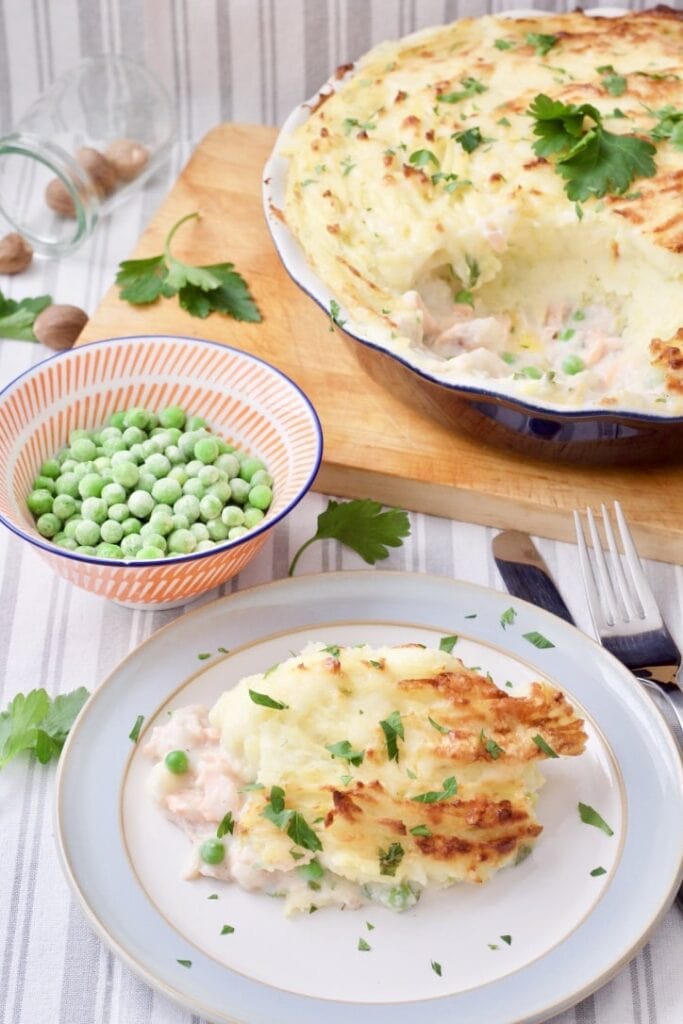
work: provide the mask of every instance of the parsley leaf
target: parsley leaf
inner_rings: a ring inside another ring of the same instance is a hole
[[[523,634],[524,639],[525,639],[532,644],[538,649],[548,649],[553,648],[556,646],[543,635],[536,631],[531,631],[531,632]]]
[[[192,961],[187,959],[178,959],[176,962],[181,966],[185,967],[186,968],[191,968],[192,966]]]
[[[622,95],[625,91],[627,87],[627,80],[625,76],[619,74],[612,65],[604,65],[597,68],[597,71],[604,76],[601,81],[603,88],[612,95],[617,97]]]
[[[0,291],[0,337],[26,341],[37,341],[33,331],[33,323],[38,314],[52,303],[51,296],[45,295],[34,298],[26,298],[19,301],[7,298]]]
[[[398,746],[398,738],[404,740],[404,729],[399,711],[393,711],[387,718],[379,723],[385,736],[388,760],[392,760],[399,761]]]
[[[409,162],[414,166],[420,168],[424,167],[431,163],[438,167],[439,165],[439,160],[432,151],[425,149],[421,149],[412,153],[409,158]]]
[[[389,508],[383,511],[381,503],[370,499],[364,499],[338,503],[333,500],[328,501],[327,509],[318,516],[316,533],[298,549],[287,572],[291,576],[302,553],[311,544],[320,539],[335,539],[353,550],[371,565],[389,556],[389,547],[401,547],[404,538],[410,534],[410,523],[406,512],[397,508]]]
[[[137,716],[133,726],[129,734],[129,738],[133,743],[137,743],[142,725],[144,721],[144,716],[140,714]]]
[[[478,126],[474,126],[465,130],[454,133],[452,138],[459,143],[468,154],[473,152],[485,141]]]
[[[412,835],[420,837],[429,837],[433,834],[429,828],[425,824],[421,824],[409,830]]]
[[[598,877],[606,874],[606,869],[601,866],[595,868],[590,871],[590,877]]]
[[[507,40],[503,38],[499,38],[494,41],[494,45],[498,50],[503,51],[515,48],[516,45],[515,42]]]
[[[462,90],[448,93],[441,93],[437,94],[437,100],[443,102],[452,104],[485,92],[489,88],[471,76],[459,80],[463,87]]]
[[[380,848],[379,852],[380,874],[395,877],[396,871],[404,856],[404,850],[400,843],[391,843],[387,851]]]
[[[676,110],[671,104],[656,111],[649,112],[659,119],[650,133],[651,137],[658,141],[669,140],[675,148],[683,150],[683,110]]]
[[[330,752],[333,757],[337,757],[355,766],[361,765],[364,758],[364,751],[354,751],[351,744],[347,739],[333,744],[326,745],[326,749]]]
[[[605,832],[610,837],[614,835],[614,832],[597,811],[589,805],[579,802],[578,807],[579,815],[582,822],[598,828]]]
[[[438,791],[428,791],[411,798],[414,802],[427,803],[434,803],[449,799],[457,794],[458,786],[455,777],[449,777],[443,780],[442,790]]]
[[[508,625],[513,625],[517,614],[516,610],[512,607],[510,607],[501,614],[500,619],[500,623],[504,630]]]
[[[559,756],[540,734],[536,734],[532,739],[536,746],[547,756],[551,758],[557,758]]]
[[[557,156],[555,170],[566,180],[565,191],[569,199],[575,202],[582,202],[590,198],[600,198],[607,194],[624,194],[636,177],[652,177],[657,172],[653,157],[657,149],[650,143],[633,135],[611,133],[604,128],[600,112],[590,104],[575,105],[553,100],[539,93],[527,112],[535,121],[533,131],[539,138],[532,148],[541,157]],[[586,118],[594,123],[587,128],[583,128]]]
[[[440,978],[442,975],[442,969],[441,964],[433,960],[431,962],[431,967],[435,974],[437,974]]]
[[[512,939],[511,935],[507,934],[505,935],[501,935],[500,937],[502,941],[508,945],[512,945]]]
[[[536,55],[544,56],[558,43],[558,37],[554,35],[529,32],[526,35],[526,43],[534,47]]]
[[[428,721],[436,731],[442,734],[448,734],[450,731],[450,729],[441,725],[428,715]]]
[[[442,637],[439,643],[439,650],[448,653],[452,653],[454,647],[458,640],[458,635],[451,635],[449,636]]]
[[[249,689],[249,695],[252,701],[256,704],[276,710],[281,710],[288,709],[289,705],[274,699],[265,694]]]
[[[483,728],[480,732],[480,739],[485,749],[492,759],[497,760],[505,751],[496,742],[496,741],[486,735],[486,734]]]
[[[340,318],[341,310],[339,304],[336,300],[332,299],[330,302],[330,331],[333,331],[333,325],[338,326],[341,330],[344,326],[347,320]]]
[[[462,289],[457,292],[454,297],[454,301],[459,304],[466,304],[472,306],[474,305],[474,298],[472,293],[470,290]]]
[[[233,834],[234,830],[234,822],[232,812],[228,811],[219,824],[216,833],[218,839],[222,838],[227,834]]]
[[[276,827],[284,831],[295,844],[312,851],[322,850],[322,845],[318,836],[299,812],[285,808],[285,797],[284,790],[278,786],[272,786],[270,792],[270,799],[260,814],[272,822]]]
[[[371,947],[364,938],[360,937],[358,941],[357,949],[360,951],[371,951]]]
[[[170,298],[177,295],[180,306],[193,316],[204,319],[212,312],[222,313],[240,321],[259,322],[262,318],[244,279],[235,271],[232,262],[197,267],[172,257],[170,249],[171,243],[179,227],[187,221],[200,216],[196,211],[180,219],[171,228],[165,240],[163,254],[143,259],[122,261],[115,279],[120,289],[120,298],[134,305],[147,305],[163,297]]]
[[[235,931],[235,927],[225,924],[221,930],[220,935],[233,934]]]

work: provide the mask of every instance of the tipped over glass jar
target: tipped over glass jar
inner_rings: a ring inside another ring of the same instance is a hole
[[[0,137],[0,212],[13,230],[22,235],[39,255],[60,256],[72,252],[91,234],[99,218],[123,202],[159,169],[168,157],[174,135],[174,117],[170,98],[161,83],[143,66],[121,56],[105,55],[85,59],[57,80],[25,113],[11,132]]]

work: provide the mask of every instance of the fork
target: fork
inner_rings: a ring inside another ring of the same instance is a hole
[[[594,629],[604,647],[626,666],[646,687],[665,717],[683,750],[683,692],[676,680],[682,657],[663,620],[644,572],[619,502],[614,501],[614,509],[624,557],[619,554],[608,510],[603,503],[601,510],[609,557],[604,552],[592,508],[585,509],[594,558],[590,557],[579,512],[573,512],[583,582]]]

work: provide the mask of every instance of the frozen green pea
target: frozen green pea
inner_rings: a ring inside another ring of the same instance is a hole
[[[89,545],[79,545],[76,549],[75,548],[76,552],[84,555],[95,556],[96,554],[96,550],[95,546]]]
[[[158,479],[167,476],[172,466],[166,456],[160,453],[152,453],[146,460],[144,464],[145,470],[150,473]]]
[[[125,411],[115,411],[110,417],[109,422],[111,426],[115,427],[121,431],[124,429]]]
[[[204,463],[197,459],[193,459],[186,463],[185,468],[188,477],[193,478],[198,478],[200,472],[204,467]]]
[[[140,549],[144,546],[144,542],[139,534],[133,533],[124,536],[121,541],[120,546],[124,556],[127,557],[134,557]]]
[[[197,441],[194,447],[194,456],[201,462],[207,464],[213,463],[219,454],[218,447],[215,439],[211,437],[203,437]]]
[[[198,498],[193,495],[183,495],[173,506],[174,513],[178,514],[185,515],[191,523],[195,522],[199,517],[200,513],[200,504]]]
[[[79,463],[69,457],[67,457],[62,464],[62,474],[71,473],[75,470]]]
[[[139,560],[156,560],[164,557],[164,552],[162,549],[152,545],[146,544],[137,551],[135,558]]]
[[[236,477],[230,481],[230,485],[232,493],[232,499],[234,503],[242,505],[247,501],[250,489],[250,484],[245,480],[239,477]]]
[[[169,427],[170,428],[165,428],[167,432],[171,439],[171,445],[177,445],[178,440],[182,434],[182,430],[177,428]]]
[[[220,518],[216,518],[206,522],[207,529],[209,533],[209,537],[214,541],[221,541],[227,539],[229,531]]]
[[[89,473],[81,478],[77,485],[77,492],[81,498],[86,499],[93,497],[99,497],[105,485],[103,477],[96,473]]]
[[[144,462],[145,457],[143,453],[141,444],[135,444],[130,447],[129,452],[132,457],[137,464],[140,464]]]
[[[122,527],[124,536],[139,534],[141,530],[141,525],[140,520],[132,516],[122,521]]]
[[[103,442],[102,449],[102,454],[111,457],[117,452],[125,450],[127,446],[123,438],[121,437],[111,437],[113,438],[108,438]]]
[[[209,532],[205,524],[200,522],[195,522],[189,527],[197,542],[210,539],[209,536]]]
[[[253,475],[250,481],[252,487],[262,484],[272,488],[273,484],[273,477],[265,470],[257,470]]]
[[[173,514],[164,510],[165,511],[161,511],[157,508],[152,512],[149,522],[150,528],[162,536],[166,536],[172,532],[174,528],[173,518]],[[144,529],[141,531],[144,536]]]
[[[243,525],[244,521],[244,513],[242,509],[234,505],[229,505],[224,507],[221,514],[221,520],[226,527],[230,528]]]
[[[188,495],[196,497],[198,500],[204,497],[205,493],[205,488],[197,478],[191,476],[183,485],[182,489],[184,495]]]
[[[235,455],[226,453],[218,456],[218,457],[215,463],[216,468],[226,473],[228,479],[239,476],[240,465],[239,461]]]
[[[170,515],[173,511],[172,506],[167,503],[160,502],[156,505],[154,510],[152,514],[154,515],[158,512],[164,512]]]
[[[123,536],[123,530],[120,523],[111,519],[107,519],[102,524],[100,530],[102,542],[115,545],[119,543]]]
[[[95,435],[93,439],[97,443],[102,444],[105,439],[109,437],[121,437],[122,433],[121,429],[112,425],[110,425],[100,430],[98,434]]]
[[[170,444],[165,448],[164,453],[173,467],[184,464],[184,456],[176,444]]]
[[[40,476],[47,477],[56,480],[61,473],[59,460],[55,459],[48,459],[40,466]]]
[[[84,462],[91,461],[96,457],[97,451],[97,447],[91,439],[85,438],[79,438],[72,443],[70,449],[72,458],[79,462]]]
[[[248,501],[250,505],[263,511],[267,510],[272,502],[273,495],[270,487],[264,484],[251,487],[248,496]]]
[[[150,515],[155,504],[151,494],[144,490],[136,490],[128,497],[128,506],[130,511],[135,518],[143,519]]]
[[[87,497],[83,502],[81,509],[81,516],[83,520],[88,520],[101,525],[107,517],[108,507],[103,497]],[[93,543],[91,542],[81,542],[84,543]]]
[[[186,432],[181,434],[176,443],[186,460],[192,460],[193,456],[194,445],[199,438],[192,432]]]
[[[111,458],[108,456],[98,456],[92,464],[93,470],[102,473],[110,470],[113,464],[113,459],[118,455],[127,454],[129,453],[117,453]]]
[[[81,516],[72,516],[64,525],[64,532],[66,537],[70,539],[75,538],[75,531],[78,523],[82,521]]]
[[[201,464],[197,476],[201,483],[206,487],[216,483],[220,478],[220,470],[214,466]]]
[[[102,489],[101,496],[108,506],[125,502],[127,495],[125,487],[118,483],[114,482],[108,484]]]
[[[94,462],[90,461],[76,464],[73,470],[73,472],[79,482],[84,476],[97,472],[96,471],[96,467]]]
[[[159,451],[164,452],[166,448],[173,444],[173,436],[169,431],[159,428],[153,432],[152,438],[159,447]]]
[[[184,410],[178,406],[168,406],[159,413],[159,420],[162,427],[169,428],[175,428],[182,429],[186,421],[186,416]]]
[[[69,445],[72,446],[75,441],[83,439],[91,439],[93,435],[93,431],[86,429],[75,429],[70,432],[69,439]]]
[[[132,462],[121,462],[112,465],[112,474],[115,484],[109,486],[119,486],[128,490],[134,489],[139,481],[140,472],[136,464]]]
[[[181,465],[174,465],[168,475],[168,479],[176,479],[181,486],[187,481],[188,477],[185,466]]]
[[[187,529],[179,529],[172,532],[168,539],[168,551],[180,554],[188,554],[194,551],[197,545],[197,541],[192,532]]]
[[[152,474],[146,471],[144,468],[141,468],[137,486],[137,489],[144,491],[150,494],[157,478]]]
[[[65,472],[56,480],[56,490],[57,494],[67,494],[75,498],[79,495],[79,482],[73,473]]]
[[[64,522],[76,513],[77,509],[75,500],[71,495],[58,495],[54,500],[51,510]]]
[[[100,540],[100,527],[96,522],[84,519],[77,524],[75,531],[75,539],[79,545],[92,546],[96,546]]]
[[[150,414],[145,410],[139,407],[135,407],[128,410],[124,416],[124,425],[125,429],[132,427],[136,427],[143,431],[149,429],[150,425]]]
[[[37,517],[52,511],[54,501],[53,496],[49,490],[43,488],[34,490],[28,495],[27,504],[31,512]]]
[[[228,535],[228,540],[236,540],[244,536],[248,531],[245,526],[237,526],[230,529]]]
[[[129,426],[124,431],[122,436],[126,446],[130,449],[133,445],[142,444],[147,440],[147,436],[144,430],[135,426]]]
[[[129,516],[129,511],[126,502],[116,503],[109,506],[108,513],[109,519],[113,520],[119,523],[123,523]]]
[[[140,535],[146,545],[150,545],[158,548],[165,552],[167,544],[166,539],[152,528],[150,523],[143,525]]]
[[[201,552],[209,550],[215,547],[216,543],[209,539],[199,541],[196,548],[197,552]]]
[[[53,542],[58,544],[61,540],[66,538],[65,532],[61,531],[59,533],[55,534],[52,538]]]
[[[123,552],[120,546],[115,543],[103,542],[98,545],[96,549],[96,555],[101,558],[115,559],[119,559],[123,557]]]
[[[108,460],[110,467],[123,463],[129,463],[136,464],[137,460],[134,454],[129,450],[122,450],[113,454]]]
[[[251,529],[264,519],[264,512],[257,508],[249,506],[244,510],[244,520],[243,525],[249,529]]]
[[[191,431],[195,431],[207,427],[206,421],[201,417],[197,415],[194,415],[189,417],[187,421],[187,429]]]
[[[187,516],[183,515],[184,514],[173,513],[172,518],[173,530],[184,529],[188,529],[190,526],[190,522]]]
[[[161,444],[157,438],[150,438],[142,442],[141,446],[144,457],[147,459],[152,455],[161,453],[163,449]]]
[[[152,495],[155,500],[172,506],[182,495],[182,487],[178,481],[169,477],[157,479],[152,489]]]
[[[232,494],[230,484],[223,480],[219,480],[208,488],[207,494],[216,496],[220,501],[223,506],[230,501]]]
[[[55,457],[61,468],[63,463],[68,457],[68,449],[62,449],[57,453]]]
[[[59,546],[68,550],[76,550],[78,547],[76,540],[72,538],[65,535],[59,540],[53,537],[53,541],[59,545]]]
[[[158,415],[154,411],[149,411],[148,414],[149,419],[148,428],[147,428],[149,432],[153,431],[155,428],[159,427],[160,424]]]
[[[214,495],[208,494],[200,499],[200,516],[205,522],[212,519],[215,519],[221,515],[222,507],[222,502]]]
[[[57,480],[41,475],[35,478],[33,486],[33,490],[39,490],[41,489],[49,491],[53,496],[57,494],[56,481]]]
[[[258,458],[247,456],[241,460],[239,476],[244,480],[251,482],[252,477],[257,471],[266,469],[263,464]]]

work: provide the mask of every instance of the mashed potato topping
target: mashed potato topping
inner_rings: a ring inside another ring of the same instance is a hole
[[[174,711],[166,725],[155,728],[144,752],[157,761],[150,775],[150,791],[194,842],[187,877],[202,873],[285,897],[288,912],[329,904],[354,908],[371,899],[401,910],[416,903],[424,887],[442,888],[460,881],[483,883],[496,871],[525,857],[543,829],[534,816],[535,794],[544,782],[536,764],[545,757],[581,754],[585,744],[583,724],[561,692],[546,683],[533,683],[527,696],[514,697],[449,653],[416,645],[373,649],[365,645],[341,648],[317,643],[265,673],[247,678],[225,692],[211,711],[195,706]],[[188,753],[188,770],[178,775],[168,769],[164,757],[177,749]],[[202,855],[207,840],[214,845],[209,864]],[[214,855],[217,830],[223,844],[218,861]]]
[[[283,147],[289,163],[284,215],[314,269],[366,336],[447,383],[482,383],[498,391],[548,403],[650,409],[665,415],[683,413],[683,378],[679,333],[683,320],[683,14],[660,8],[613,19],[586,16],[581,12],[518,20],[490,17],[463,20],[373,48],[319,104]],[[655,145],[655,176],[636,175],[628,189],[576,204],[569,200],[553,159],[534,154],[534,123],[528,111],[539,94],[569,104],[593,104],[609,133],[648,139]]]

